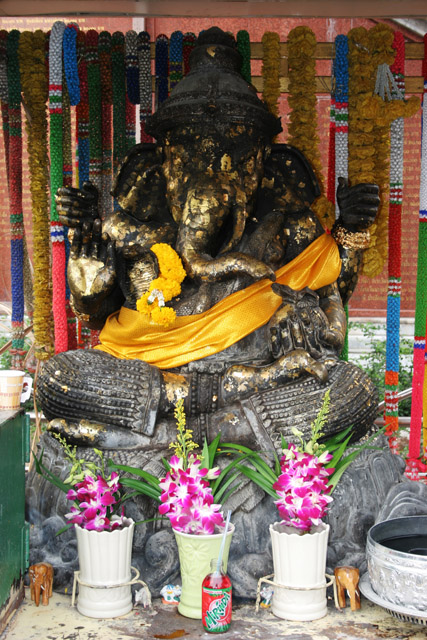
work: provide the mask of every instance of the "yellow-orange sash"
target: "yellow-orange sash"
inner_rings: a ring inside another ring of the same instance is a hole
[[[254,331],[268,322],[281,303],[281,298],[271,290],[271,280],[262,280],[230,295],[203,313],[190,316],[178,316],[172,326],[165,328],[154,324],[145,316],[136,311],[123,307],[117,312],[109,316],[100,335],[101,344],[95,347],[123,359],[141,359],[162,369],[172,368],[218,353]],[[296,290],[300,290],[307,286],[314,290],[331,283],[337,279],[341,266],[337,245],[331,236],[323,234],[307,247],[299,256],[276,272],[276,282],[287,285]]]

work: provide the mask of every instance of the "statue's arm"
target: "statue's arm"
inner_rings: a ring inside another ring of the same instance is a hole
[[[100,219],[96,219],[92,225],[88,222],[84,223],[82,228],[75,227],[67,270],[67,276],[71,294],[70,303],[75,313],[89,328],[96,329],[102,328],[106,319],[110,314],[119,309],[125,299],[119,286],[116,273],[116,259],[114,243],[107,234],[102,232],[102,223]]]
[[[357,284],[362,264],[363,252],[369,245],[370,241],[369,228],[375,219],[380,202],[378,186],[373,184],[360,184],[350,187],[345,179],[339,177],[339,185],[337,191],[337,200],[341,214],[332,229],[332,234],[338,244],[342,265],[338,281],[339,292],[344,305],[348,302]]]

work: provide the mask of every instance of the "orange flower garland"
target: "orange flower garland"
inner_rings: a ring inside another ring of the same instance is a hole
[[[289,92],[288,104],[291,108],[290,121],[288,128],[288,142],[302,151],[313,167],[321,189],[321,195],[313,205],[313,209],[323,226],[331,228],[335,220],[335,211],[334,206],[326,197],[319,148],[319,140],[317,132],[316,87],[316,65],[315,58],[316,38],[310,27],[300,26],[290,31],[288,39]]]
[[[166,327],[172,324],[175,320],[176,314],[173,308],[165,306],[165,302],[169,301],[181,292],[181,284],[186,275],[180,258],[172,247],[164,243],[157,243],[151,247],[151,251],[156,255],[159,267],[159,277],[155,278],[150,284],[149,289],[137,302],[137,310],[141,313],[149,316],[155,323]]]
[[[393,31],[385,24],[378,24],[369,31],[362,27],[349,31],[349,181],[353,185],[365,182],[379,184],[381,203],[376,221],[370,228],[371,240],[370,245],[364,254],[363,274],[372,277],[381,273],[387,256],[388,198],[389,183],[390,123],[398,117],[413,115],[419,108],[419,99],[414,97],[407,101],[400,100],[384,101],[379,95],[375,95],[375,76],[378,65],[393,63],[395,52],[391,46],[393,39]]]

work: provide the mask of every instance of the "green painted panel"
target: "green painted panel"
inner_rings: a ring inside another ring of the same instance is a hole
[[[12,585],[18,587],[26,567],[25,540],[25,458],[24,436],[26,423],[23,413],[0,412],[0,450],[1,454],[0,473],[0,608],[7,602]]]

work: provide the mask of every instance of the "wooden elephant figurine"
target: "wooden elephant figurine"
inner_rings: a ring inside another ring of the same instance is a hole
[[[53,568],[51,564],[47,563],[39,563],[29,567],[30,587],[31,599],[35,602],[36,606],[39,606],[40,598],[40,591],[42,591],[42,605],[48,605],[49,599],[52,595],[53,573]]]
[[[347,589],[350,599],[351,611],[360,609],[360,592],[358,587],[359,581],[359,571],[356,567],[346,566],[340,566],[335,568],[334,572],[337,586],[338,598],[339,605],[342,609],[346,607],[346,597],[345,592]]]

